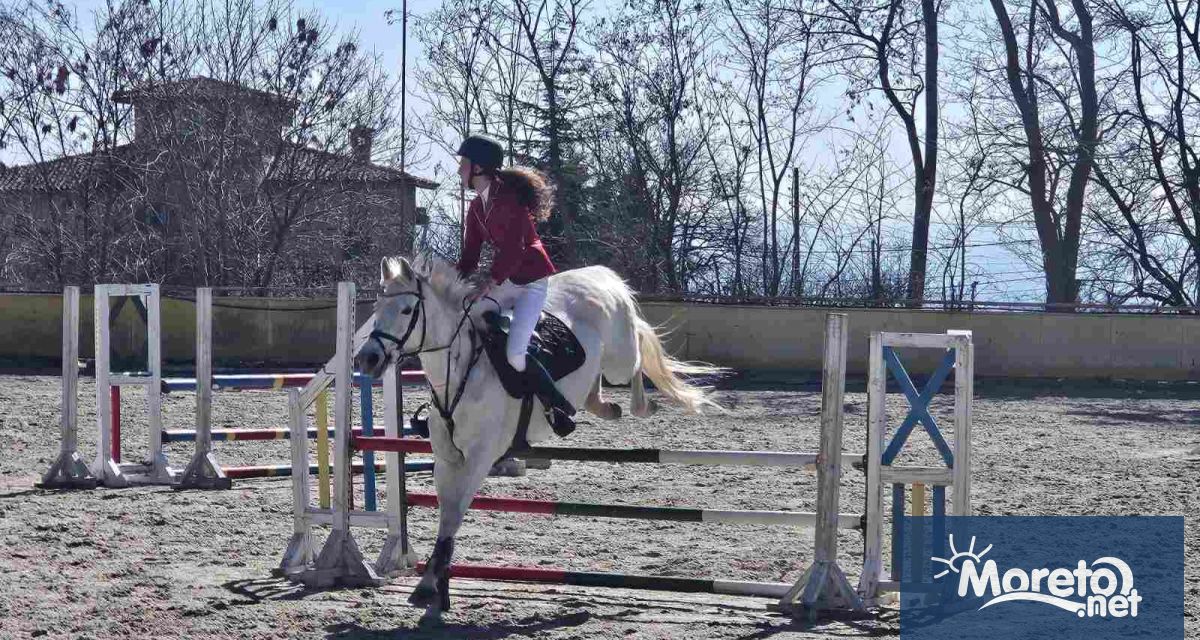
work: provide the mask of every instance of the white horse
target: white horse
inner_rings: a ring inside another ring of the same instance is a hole
[[[477,326],[484,326],[479,315],[497,306],[488,298],[469,306],[475,288],[460,277],[453,265],[434,257],[420,257],[412,263],[402,258],[386,258],[381,265],[381,293],[375,308],[375,331],[354,358],[357,370],[376,376],[400,357],[418,353],[434,397],[435,411],[430,411],[430,436],[436,461],[434,475],[440,510],[437,540],[421,580],[408,601],[442,611],[449,607],[448,582],[454,539],[472,500],[492,466],[514,443],[521,401],[508,396],[488,358],[482,355]],[[604,266],[593,266],[551,275],[545,309],[560,318],[575,333],[587,356],[582,367],[557,382],[562,393],[572,404],[608,420],[621,417],[620,406],[601,400],[601,374],[612,384],[631,384],[633,415],[651,416],[656,406],[645,395],[643,372],[663,394],[694,413],[707,406],[718,408],[703,389],[688,384],[679,375],[705,375],[722,371],[714,367],[681,362],[666,355],[659,336],[640,314],[631,290],[621,278]],[[535,410],[526,435],[530,444],[547,439],[553,434],[541,410]]]

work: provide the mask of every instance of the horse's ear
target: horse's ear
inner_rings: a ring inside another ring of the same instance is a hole
[[[414,273],[412,266],[404,257],[387,257],[382,259],[381,264],[381,284],[385,284],[392,281],[399,279],[409,280],[413,279]]]

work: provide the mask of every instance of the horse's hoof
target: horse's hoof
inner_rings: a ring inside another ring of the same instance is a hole
[[[489,472],[489,476],[494,477],[522,477],[526,475],[526,464],[524,460],[513,458],[506,458],[495,463]]]
[[[649,417],[655,414],[660,408],[658,403],[651,399],[647,399],[644,407],[634,407],[633,410],[634,416],[642,418]]]
[[[604,404],[606,410],[605,415],[600,416],[602,417],[611,420],[621,419],[623,412],[621,406],[616,403],[610,402]]]

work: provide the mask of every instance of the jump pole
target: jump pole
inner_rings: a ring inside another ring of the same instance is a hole
[[[518,456],[526,455],[547,460],[588,462],[713,465],[806,468],[815,464],[820,454],[813,453],[742,450],[711,450],[583,447],[554,447],[535,446],[513,452]],[[369,438],[355,434],[352,443],[355,449],[416,454],[432,454],[432,443],[426,439],[378,437]],[[839,452],[838,459],[841,467],[862,468],[864,456],[860,454]]]
[[[290,438],[290,430],[286,429],[268,428],[263,429],[253,428],[243,429],[212,429],[209,434],[213,442],[223,441],[232,442],[285,440]],[[193,430],[164,430],[163,437],[165,443],[194,442],[197,436],[197,432]],[[310,427],[307,432],[307,439],[312,440],[317,437],[316,429]],[[351,432],[356,436],[363,434],[363,427],[354,427]],[[415,435],[416,432],[410,429],[404,429],[404,435]],[[337,427],[329,427],[329,435],[335,435]]]
[[[335,584],[379,586],[383,582],[370,562],[365,560],[350,531],[351,485],[350,464],[351,460],[350,429],[342,427],[336,430],[334,454],[336,472],[334,483],[332,530],[315,562],[315,567],[304,573],[305,583],[315,587],[326,587]],[[352,406],[352,357],[357,347],[355,337],[355,312],[356,288],[353,282],[338,283],[336,364],[333,370],[335,379],[335,424],[349,426]],[[296,433],[293,442],[307,443]]]
[[[330,493],[330,476],[328,422],[328,404],[327,391],[323,390],[317,394],[315,413],[316,426],[318,489],[318,497],[320,508],[329,509],[331,500]]]
[[[305,517],[310,498],[309,481],[309,465],[307,457],[307,447],[298,447],[295,442],[304,435],[302,441],[306,443],[307,428],[304,422],[304,412],[300,398],[300,392],[295,389],[288,389],[288,405],[289,425],[292,432],[292,476],[293,512],[295,516],[293,522],[293,533],[286,548],[278,571],[282,573],[293,571],[297,567],[305,567],[313,562],[314,556],[310,525]]]
[[[212,325],[213,309],[212,288],[198,288],[196,298],[196,370],[194,379],[169,379],[164,382],[167,390],[188,388],[196,390],[196,424],[194,432],[171,431],[164,434],[163,440],[171,442],[194,440],[195,448],[192,459],[174,489],[229,489],[233,484],[211,449],[214,435],[211,423],[212,393],[216,381],[230,388],[273,389],[300,386],[310,383],[318,374],[246,375],[214,376],[212,372]],[[217,440],[262,440],[288,436],[290,429],[280,430],[222,430]],[[238,477],[254,477],[257,472],[263,477],[283,475],[278,466],[255,468],[231,468]],[[369,430],[371,425],[370,378],[358,376],[364,390],[363,401],[364,427]],[[374,461],[365,461],[365,476],[371,489],[366,495],[374,502]],[[113,406],[114,449],[119,448],[119,404]],[[318,431],[328,428],[327,415],[323,412],[324,390],[318,408]],[[328,459],[319,466],[319,473],[323,479],[328,480]],[[322,485],[322,506],[328,507],[328,482]],[[318,450],[327,454],[327,444]],[[405,372],[410,377],[421,372]],[[113,455],[119,463],[119,451]],[[119,393],[119,387],[114,387],[114,394]]]
[[[362,429],[363,435],[369,436],[373,435],[373,414],[372,385],[370,380],[365,377],[359,377],[359,385],[360,408],[362,419]],[[364,507],[366,511],[376,511],[376,489],[375,458],[373,454],[363,456],[364,473],[363,477],[364,487]]]
[[[331,508],[313,508],[308,505],[311,495],[307,472],[293,475],[293,534],[276,574],[315,585],[345,584],[381,584],[379,576],[415,566],[416,560],[407,544],[406,516],[398,486],[403,487],[406,468],[431,468],[432,461],[405,463],[401,455],[387,455],[388,506],[385,512],[352,511],[348,508],[349,478],[343,471],[342,460],[349,460],[350,430],[338,429],[335,433],[335,490]],[[337,393],[338,410],[349,414],[351,382],[349,374],[353,350],[347,348],[353,325],[353,285],[339,285],[338,323],[338,345],[335,356],[325,368],[348,393]],[[293,465],[305,466],[308,459],[308,439],[301,436],[306,432],[305,411],[312,401],[306,401],[306,390],[300,390],[289,404],[289,423],[292,429],[291,446]],[[394,437],[400,433],[401,389],[402,375],[394,365],[386,370],[384,376],[384,411],[385,433]],[[364,561],[350,533],[350,525],[385,528],[388,535],[378,560],[373,567]],[[331,534],[315,563],[311,556],[311,527],[315,524],[327,524],[344,533]],[[372,318],[352,337],[355,350],[370,331]],[[322,378],[314,378],[313,401],[324,388]]]
[[[817,463],[818,499],[813,563],[792,588],[781,598],[780,607],[792,608],[814,619],[820,610],[847,609],[858,612],[866,611],[865,605],[838,564],[837,537],[840,498],[842,442],[844,422],[844,402],[848,336],[848,315],[831,313],[826,315],[825,347],[823,360],[820,458]]]
[[[80,286],[69,286],[64,289],[62,301],[63,308],[62,329],[63,342],[62,357],[62,379],[60,424],[61,444],[59,455],[37,485],[41,488],[95,488],[99,483],[78,451],[78,361],[80,318]]]
[[[388,491],[386,512],[391,524],[375,568],[379,575],[394,575],[402,571],[416,566],[417,558],[409,545],[407,521],[408,510],[406,481],[409,464],[405,459],[405,453],[385,453],[386,468],[385,479]],[[401,434],[403,403],[403,382],[399,369],[400,364],[396,363],[386,368],[384,374],[384,404],[383,408],[385,437],[399,438]]]
[[[281,374],[259,373],[257,374],[216,374],[212,376],[212,386],[214,390],[238,391],[243,390],[281,390],[291,388],[302,388],[309,384],[319,374],[311,373],[287,373]],[[193,377],[168,377],[163,379],[163,389],[168,392],[195,391],[197,380]],[[402,373],[404,381],[410,383],[419,383],[424,380],[422,370],[407,370]],[[357,375],[356,379],[360,384],[368,376]],[[372,385],[378,387],[382,386],[382,381],[373,381]]]
[[[224,467],[223,471],[232,479],[266,478],[273,477],[291,477],[293,472],[291,464],[243,466],[235,467]],[[425,472],[432,471],[433,461],[412,461],[407,464],[405,468],[407,472]],[[352,467],[352,473],[357,475],[363,473],[364,468],[362,464],[356,462]],[[317,471],[317,465],[309,464],[309,472],[310,476]],[[385,466],[381,463],[376,463],[376,472],[382,471]]]

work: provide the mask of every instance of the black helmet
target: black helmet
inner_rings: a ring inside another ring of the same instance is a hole
[[[484,169],[497,169],[502,165],[504,154],[503,147],[492,138],[476,134],[468,137],[463,141],[458,150],[457,155],[464,157]]]

